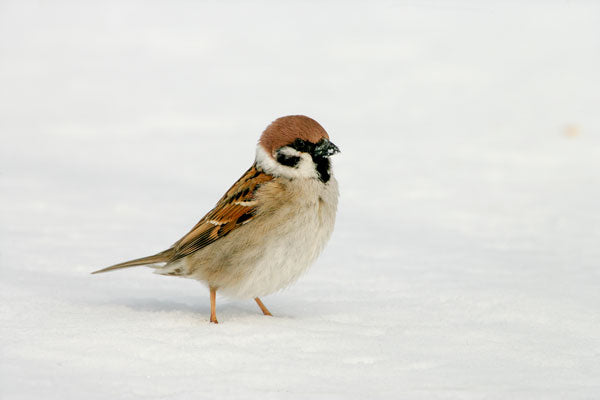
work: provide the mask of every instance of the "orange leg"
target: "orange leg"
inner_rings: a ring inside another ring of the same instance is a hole
[[[210,293],[211,311],[210,322],[213,323],[218,324],[218,322],[216,316],[216,289],[211,287],[210,289]]]
[[[257,304],[260,308],[262,310],[263,314],[268,316],[272,316],[272,315],[266,307],[258,297],[257,297],[253,300],[255,300]]]

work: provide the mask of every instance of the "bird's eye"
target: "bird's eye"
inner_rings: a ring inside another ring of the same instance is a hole
[[[281,164],[290,167],[296,167],[300,160],[300,156],[289,155],[282,152],[281,152],[277,154],[277,161]]]

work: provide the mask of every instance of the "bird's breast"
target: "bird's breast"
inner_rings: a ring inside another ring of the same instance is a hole
[[[264,296],[290,285],[312,264],[321,252],[332,233],[335,221],[338,194],[337,183],[333,178],[326,184],[314,179],[304,182],[286,182],[283,186],[281,195],[286,201],[276,208],[269,208],[269,213],[259,214],[253,222],[237,232],[238,243],[246,243],[244,250],[238,249],[235,256],[228,258],[226,269],[228,273],[219,286],[221,292],[232,297],[245,298]]]

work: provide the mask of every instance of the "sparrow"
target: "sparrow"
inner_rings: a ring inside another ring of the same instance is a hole
[[[337,182],[333,175],[330,157],[340,151],[329,139],[329,135],[318,122],[302,114],[277,118],[263,132],[257,144],[255,162],[205,216],[186,234],[169,248],[156,254],[121,263],[93,272],[98,273],[136,266],[147,266],[155,268],[155,273],[194,279],[202,282],[209,287],[211,309],[210,322],[218,323],[216,315],[216,292],[238,299],[254,299],[264,315],[272,315],[259,298],[286,287],[296,281],[318,257],[332,234],[335,222],[339,194]]]

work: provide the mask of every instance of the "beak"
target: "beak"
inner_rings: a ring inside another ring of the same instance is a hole
[[[316,146],[314,151],[314,155],[318,157],[324,157],[326,158],[340,152],[339,148],[333,143],[326,139],[322,139]]]

